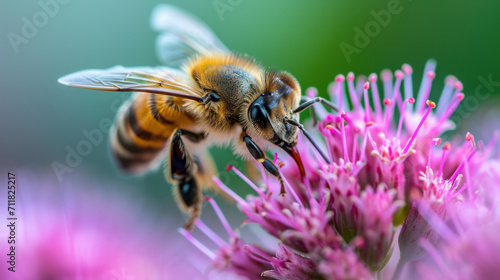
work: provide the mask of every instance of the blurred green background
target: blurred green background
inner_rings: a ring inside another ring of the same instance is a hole
[[[370,74],[386,68],[397,70],[406,62],[414,67],[414,86],[418,87],[425,62],[430,58],[437,59],[438,65],[431,97],[437,101],[436,95],[440,94],[446,74],[454,74],[463,82],[465,95],[474,97],[479,86],[481,99],[470,100],[470,105],[459,119],[468,122],[470,113],[485,113],[475,103],[483,106],[497,104],[500,91],[500,16],[500,1],[417,1],[313,1],[293,0],[283,1],[231,0],[187,1],[61,0],[56,12],[44,19],[39,12],[44,10],[38,1],[0,1],[0,86],[2,97],[0,103],[1,167],[11,169],[32,169],[56,177],[51,164],[55,162],[64,163],[68,147],[75,149],[79,142],[86,139],[81,131],[97,129],[101,120],[114,118],[113,107],[120,98],[117,94],[70,88],[57,83],[58,77],[75,71],[91,68],[107,68],[115,65],[134,66],[158,66],[154,48],[156,33],[151,30],[149,22],[152,9],[158,4],[169,3],[186,9],[204,20],[230,49],[253,56],[267,66],[277,67],[290,72],[297,77],[303,88],[316,86],[325,97],[327,86],[338,73]],[[154,172],[142,177],[124,177],[117,171],[109,157],[108,138],[92,148],[92,152],[71,172],[62,176],[69,181],[73,175],[89,176],[122,184],[124,190],[137,192],[158,209],[159,216],[172,212],[178,216],[168,187],[161,172]],[[365,30],[381,11],[398,10],[377,29],[371,29],[372,35],[364,46],[355,46],[356,27]],[[42,23],[38,30],[23,40],[12,36],[22,36],[25,19]],[[220,172],[234,158],[230,151],[215,153]],[[248,188],[240,189],[241,181],[233,177],[224,177],[227,183],[241,194]],[[339,46],[344,42],[359,50],[346,57]],[[480,77],[493,82],[489,87],[482,85]],[[499,129],[498,122],[491,123]]]

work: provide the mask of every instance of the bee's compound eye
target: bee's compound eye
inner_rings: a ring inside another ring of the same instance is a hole
[[[260,114],[260,109],[256,106],[252,106],[250,110],[250,119],[253,121],[255,121],[258,117]]]
[[[265,128],[267,124],[267,114],[264,108],[259,104],[255,104],[251,106],[249,113],[250,118],[252,122],[252,123],[256,124],[262,128]]]

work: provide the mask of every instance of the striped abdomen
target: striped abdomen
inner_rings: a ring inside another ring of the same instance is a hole
[[[120,109],[111,132],[111,141],[113,154],[122,170],[132,173],[137,173],[145,171],[161,161],[161,155],[169,138],[176,129],[183,125],[183,126],[194,121],[184,113],[181,99],[145,93],[136,93],[130,100],[123,104]]]

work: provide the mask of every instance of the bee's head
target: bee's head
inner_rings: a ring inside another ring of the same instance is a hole
[[[300,157],[294,148],[297,143],[298,135],[299,131],[298,127],[284,121],[288,119],[299,121],[299,114],[293,114],[293,110],[298,107],[300,101],[301,93],[300,87],[298,81],[290,74],[285,72],[269,71],[265,75],[263,90],[258,97],[252,102],[248,108],[248,118],[255,132],[261,137],[280,147],[293,157],[299,166],[302,173],[303,169]]]
[[[293,146],[296,144],[298,135],[298,128],[283,121],[285,117],[290,119],[294,119],[298,121],[298,114],[293,115],[292,110],[298,107],[301,94],[300,87],[296,79],[288,73],[284,72],[268,71],[266,74],[264,86],[259,95],[250,105],[248,111],[248,117],[253,127],[258,133],[262,137],[278,145],[280,142],[284,142],[288,145]]]
[[[327,156],[323,152],[317,143],[299,122],[299,117],[298,113],[309,107],[316,102],[327,102],[321,99],[310,100],[299,106],[301,95],[300,87],[296,79],[288,73],[284,72],[268,71],[265,77],[264,90],[260,92],[248,108],[248,119],[252,128],[254,133],[285,150],[296,161],[302,176],[306,176],[300,156],[295,148],[297,141],[300,129],[324,159],[326,163],[330,163]],[[329,107],[338,111],[335,105],[327,103]]]

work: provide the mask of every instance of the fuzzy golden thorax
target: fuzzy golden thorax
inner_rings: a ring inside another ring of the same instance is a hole
[[[212,54],[198,57],[192,60],[185,66],[185,70],[196,82],[205,94],[213,93],[220,97],[220,101],[194,104],[194,112],[200,116],[200,121],[207,127],[222,131],[226,131],[232,128],[234,124],[240,123],[240,111],[244,103],[248,102],[249,97],[253,96],[259,93],[263,85],[262,76],[263,69],[251,59],[231,54]]]

